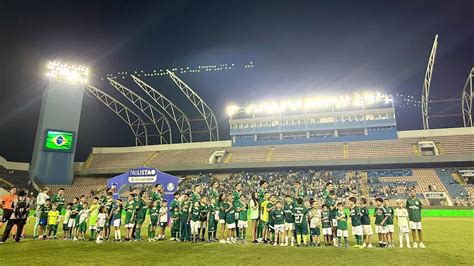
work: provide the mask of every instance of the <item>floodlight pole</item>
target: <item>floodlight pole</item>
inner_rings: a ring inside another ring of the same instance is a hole
[[[85,90],[95,97],[112,111],[130,127],[135,138],[135,146],[144,145],[148,145],[148,138],[147,129],[143,121],[136,113],[131,110],[126,106],[108,94],[97,88],[89,84],[84,85]]]
[[[219,140],[219,136],[218,125],[217,120],[212,110],[197,93],[192,90],[187,84],[180,79],[171,71],[167,70],[167,72],[173,81],[181,90],[196,108],[202,117],[205,121],[208,130],[209,136],[209,140],[212,141]]]
[[[473,89],[473,85],[474,67],[471,69],[463,89],[462,98],[461,103],[462,101],[462,112],[464,127],[473,127],[472,112],[472,102],[473,94],[472,96]]]
[[[117,82],[110,78],[108,78],[111,85],[116,89],[125,97],[145,115],[154,125],[159,135],[160,140],[160,144],[172,144],[172,139],[171,128],[168,119],[155,107],[140,96],[127,88],[123,85]]]
[[[422,99],[421,104],[422,110],[423,128],[425,129],[429,129],[429,99],[430,85],[432,77],[433,69],[435,61],[436,53],[438,42],[438,34],[436,34],[430,55],[425,75],[423,84]]]
[[[152,87],[140,79],[133,75],[131,76],[136,84],[153,99],[155,103],[171,117],[176,124],[180,134],[181,143],[192,142],[192,131],[188,117],[184,113],[184,112],[171,101],[162,94]]]

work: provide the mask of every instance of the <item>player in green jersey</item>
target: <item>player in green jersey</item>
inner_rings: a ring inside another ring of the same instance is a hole
[[[285,213],[283,207],[283,205],[281,201],[277,201],[275,205],[275,208],[271,211],[270,216],[272,217],[271,220],[273,221],[273,225],[275,234],[275,238],[274,245],[275,246],[279,244],[284,247],[283,239],[284,233]]]
[[[238,240],[242,243],[244,243],[246,238],[246,233],[248,226],[248,207],[249,209],[248,201],[247,197],[245,195],[241,195],[239,200],[236,204],[236,210],[238,214],[238,218],[237,229],[239,232],[238,236]]]
[[[322,231],[325,243],[325,246],[331,246],[332,244],[332,228],[331,224],[330,211],[327,205],[323,203],[322,207],[321,220],[322,227]]]
[[[384,201],[384,206],[387,213],[386,231],[387,233],[387,247],[389,247],[393,248],[394,247],[393,243],[394,223],[393,221],[394,217],[394,209],[390,206],[389,205],[389,201],[390,200],[386,199]]]
[[[103,230],[104,230],[103,236],[104,235],[106,240],[108,240],[110,236],[111,228],[111,222],[113,209],[115,208],[115,203],[113,197],[113,192],[111,191],[107,191],[106,194],[106,201],[104,205],[103,204],[104,209],[104,213],[105,213],[107,218],[106,219]]]
[[[294,199],[301,198],[305,199],[306,195],[305,190],[302,186],[301,181],[297,180],[294,182],[293,195]]]
[[[208,242],[214,242],[216,241],[217,221],[219,217],[219,208],[217,204],[216,203],[216,198],[212,197],[210,197],[210,201],[208,207],[209,209],[207,221],[208,227]]]
[[[330,215],[332,230],[332,235],[333,243],[336,247],[338,245],[337,230],[337,222],[336,215],[337,211],[336,202],[336,195],[334,191],[330,191],[332,192],[329,192],[329,196],[326,197],[325,203],[328,207],[330,211]],[[331,184],[328,186],[332,186],[332,182]]]
[[[75,214],[76,212],[75,221],[75,225],[76,225],[74,234],[74,238],[73,240],[77,241],[80,232],[79,229],[79,222],[80,216],[79,214],[80,212],[83,208],[84,203],[86,199],[85,195],[81,195],[79,199],[79,202],[75,204],[74,209]]]
[[[293,199],[290,195],[286,195],[285,198],[284,210],[285,216],[285,223],[284,227],[285,233],[285,246],[288,246],[289,238],[291,235],[291,246],[294,246],[294,228],[295,224],[293,211],[294,211],[294,203]]]
[[[117,199],[116,202],[116,207],[113,212],[113,222],[115,238],[114,237],[114,242],[120,242],[121,240],[121,233],[120,229],[122,216],[123,204],[121,199]]]
[[[138,198],[137,205],[136,225],[135,234],[135,240],[138,241],[142,240],[141,237],[141,229],[146,217],[147,212],[149,207],[149,202],[148,193],[145,191],[141,191]]]
[[[227,196],[227,200],[224,205],[225,213],[225,220],[227,231],[227,243],[238,243],[235,239],[235,229],[236,225],[235,212],[235,207],[233,204],[233,196],[234,195],[230,194]]]
[[[39,222],[38,239],[40,239],[42,240],[46,238],[46,230],[47,226],[48,214],[51,209],[51,201],[50,199],[46,199],[44,205],[39,206],[38,210],[39,212]]]
[[[268,232],[271,233],[271,239],[267,239],[267,243],[268,242],[271,244],[275,242],[275,237],[274,222],[272,216],[270,215],[272,211],[276,208],[276,204],[277,200],[275,193],[270,196],[270,201],[267,205],[268,219],[267,226],[268,224]]]
[[[307,208],[303,205],[303,199],[298,197],[296,206],[294,208],[295,230],[296,235],[297,239],[297,246],[301,246],[301,239],[303,239],[303,243],[306,247],[307,245],[308,225],[307,218],[307,216],[306,218],[308,212]]]
[[[191,200],[191,206],[194,206],[195,202],[200,202],[201,197],[202,187],[199,185],[195,185],[192,192],[190,200]]]
[[[372,230],[369,212],[369,210],[367,207],[367,199],[362,197],[360,201],[361,203],[360,211],[362,215],[361,220],[363,232],[363,245],[361,246],[365,247],[372,248],[372,244],[371,244],[373,232]]]
[[[200,202],[196,201],[191,209],[191,218],[190,222],[191,232],[191,242],[198,242],[199,240],[199,230],[198,230],[200,227],[200,213],[201,209],[200,206]]]
[[[170,214],[172,223],[171,230],[171,236],[170,240],[173,241],[179,239],[180,224],[179,221],[179,212],[180,204],[179,200],[180,196],[179,192],[175,192],[173,201],[171,202],[170,209]]]
[[[92,201],[92,203],[89,208],[89,222],[90,236],[89,241],[97,240],[96,239],[96,225],[99,211],[98,209],[100,205],[99,204],[99,199],[98,197],[94,197]]]
[[[357,206],[357,201],[355,197],[351,197],[349,198],[350,204],[350,215],[352,227],[352,233],[355,237],[356,241],[356,245],[354,245],[354,247],[359,248],[363,248],[362,244],[363,240],[362,241],[363,235],[362,223],[361,220],[362,214],[358,205]]]
[[[387,243],[386,220],[387,222],[388,216],[386,210],[383,206],[383,199],[381,198],[377,198],[375,199],[376,207],[374,211],[375,221],[375,231],[378,235],[379,243],[379,247],[385,247]]]
[[[412,188],[409,193],[409,197],[406,202],[405,206],[408,211],[409,219],[409,225],[412,232],[413,242],[413,248],[418,248],[416,247],[424,248],[426,247],[423,242],[422,226],[421,219],[422,204],[420,200],[416,198],[416,192],[415,188]],[[419,243],[418,245],[416,241],[418,232],[418,237]]]
[[[186,242],[190,240],[190,224],[189,226],[190,220],[190,216],[191,202],[189,199],[189,194],[185,193],[182,197],[180,205],[180,215],[179,219],[180,223],[180,241],[186,241]]]
[[[60,188],[57,193],[52,198],[52,203],[57,205],[57,210],[61,217],[62,208],[63,210],[65,202],[65,198],[64,194],[65,190],[64,188]]]
[[[164,193],[162,184],[159,183],[155,185],[154,189],[155,190],[150,193],[150,204],[151,204],[156,201],[158,203],[157,208],[159,209],[161,206],[161,201],[162,203]]]
[[[149,212],[150,222],[148,226],[148,241],[151,242],[156,240],[155,238],[156,230],[159,218],[159,213],[160,209],[158,207],[158,201],[156,200],[152,202],[152,206],[153,207],[149,208]]]
[[[337,229],[338,245],[340,248],[342,245],[342,237],[344,238],[345,248],[349,247],[348,242],[348,238],[347,215],[344,211],[344,207],[342,203],[340,201],[337,205],[338,210],[336,214],[337,225]]]
[[[134,193],[130,193],[128,197],[128,200],[125,205],[125,220],[126,236],[125,241],[129,241],[132,237],[132,233],[135,222],[136,214],[137,204],[135,200],[135,195]]]
[[[68,238],[69,240],[73,240],[73,238],[75,235],[76,226],[77,226],[76,222],[76,217],[78,214],[76,207],[77,203],[78,205],[79,199],[78,197],[74,198],[70,209],[70,212],[68,224],[68,229],[69,233],[68,234]]]
[[[238,183],[237,185],[236,183],[236,188],[233,193],[233,202],[234,208],[235,210],[235,206],[240,200],[240,199],[242,188],[242,184]],[[240,233],[238,229],[238,216],[239,214],[236,209],[235,215],[236,225],[236,236],[239,240],[240,236],[239,233]]]
[[[225,193],[221,193],[219,196],[218,203],[217,202],[219,210],[218,215],[219,220],[218,221],[220,228],[219,237],[220,241],[218,242],[223,243],[225,243],[225,211],[226,197]]]
[[[214,199],[214,206],[211,207],[214,209],[218,209],[219,195],[219,189],[220,185],[218,182],[214,181],[211,185],[211,188],[209,192],[209,197],[210,199]],[[219,219],[215,217],[214,216],[213,222],[214,220],[213,231],[213,241],[217,241],[217,231]],[[208,227],[211,227],[209,224]]]

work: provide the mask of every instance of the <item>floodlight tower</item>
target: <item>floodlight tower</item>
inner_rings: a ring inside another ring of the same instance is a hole
[[[474,67],[471,69],[463,89],[462,97],[461,102],[462,100],[462,111],[464,127],[473,127],[472,111],[473,89],[473,87]]]
[[[48,79],[46,87],[43,94],[32,159],[29,170],[30,178],[42,184],[71,184],[73,180],[73,170],[74,156],[80,119],[82,104],[84,87],[87,82],[89,69],[86,67],[69,64],[57,61],[52,61],[47,64],[47,75]]]

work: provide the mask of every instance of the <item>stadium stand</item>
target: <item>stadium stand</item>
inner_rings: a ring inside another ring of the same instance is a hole
[[[105,153],[95,154],[91,155],[90,163],[89,161],[87,168],[99,169],[122,168],[131,168],[143,165],[148,158],[155,152],[134,152],[132,153]]]
[[[56,193],[60,188],[64,188],[66,193],[68,196],[68,200],[72,200],[72,197],[78,197],[81,195],[86,195],[87,198],[90,198],[94,196],[102,194],[105,191],[106,187],[107,178],[99,177],[95,177],[85,178],[81,177],[75,179],[73,185],[43,185],[50,188],[50,194],[52,195]]]

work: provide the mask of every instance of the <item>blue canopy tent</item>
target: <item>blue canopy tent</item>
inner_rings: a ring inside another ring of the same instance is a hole
[[[149,191],[153,189],[155,185],[159,183],[163,185],[164,191],[164,197],[169,203],[174,199],[173,195],[178,186],[178,177],[161,172],[155,168],[143,167],[137,167],[139,168],[134,168],[124,173],[107,180],[107,186],[113,189],[113,199],[123,198],[121,199],[127,198],[129,193],[135,188],[142,190]]]

